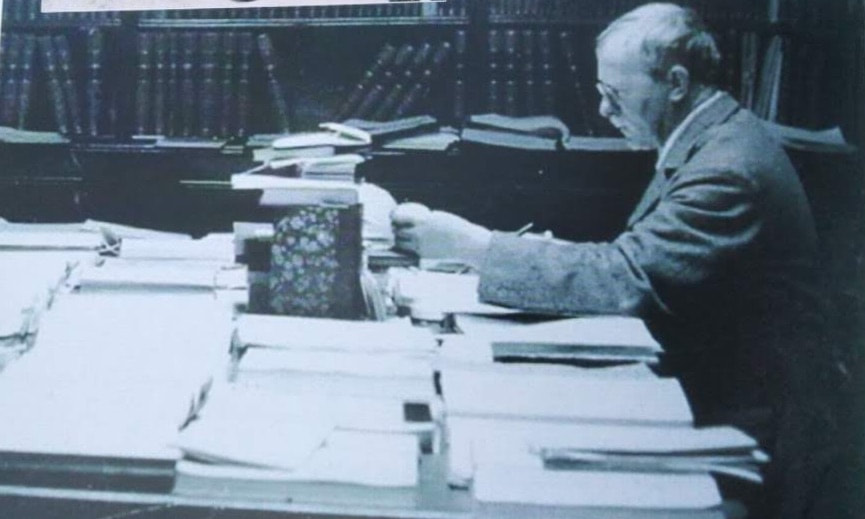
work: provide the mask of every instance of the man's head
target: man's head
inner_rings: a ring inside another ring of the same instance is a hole
[[[632,146],[639,148],[655,148],[661,145],[675,127],[690,111],[703,94],[714,89],[716,75],[720,65],[720,56],[713,38],[693,11],[673,4],[653,3],[634,9],[612,22],[597,38],[596,51],[598,62],[598,89],[601,94],[600,113],[623,133]]]

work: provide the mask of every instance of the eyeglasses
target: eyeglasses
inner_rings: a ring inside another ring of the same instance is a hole
[[[602,98],[606,99],[610,106],[610,109],[614,112],[621,112],[621,94],[616,88],[602,81],[596,81],[596,88]]]

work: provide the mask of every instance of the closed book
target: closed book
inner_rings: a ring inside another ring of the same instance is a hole
[[[252,54],[255,44],[254,38],[252,34],[244,32],[239,34],[239,60],[238,64],[239,70],[237,86],[237,136],[247,136],[250,132],[251,98],[250,90],[251,86],[251,64]]]
[[[186,137],[196,135],[198,131],[197,106],[200,101],[196,93],[196,86],[198,75],[197,61],[199,57],[199,41],[198,34],[189,32],[181,34],[182,59],[180,69],[179,99],[180,103],[180,128],[179,135]]]
[[[59,76],[62,83],[64,96],[70,123],[70,129],[73,134],[79,135],[83,133],[83,127],[76,79],[74,76],[72,64],[72,58],[68,40],[65,36],[55,36],[53,40],[56,52]]]
[[[33,76],[33,67],[36,44],[36,38],[32,35],[24,35],[23,47],[20,57],[21,62],[19,71],[20,75],[17,87],[17,101],[15,109],[17,117],[17,127],[22,129],[26,127],[29,120],[31,102],[32,98]]]
[[[153,129],[152,122],[152,61],[153,57],[152,44],[153,35],[149,33],[139,33],[138,38],[138,62],[136,74],[135,101],[135,133],[140,134],[151,134]]]
[[[166,118],[169,107],[167,104],[168,70],[169,66],[168,56],[169,52],[169,46],[168,33],[164,32],[159,32],[154,35],[154,73],[153,96],[153,132],[157,135],[166,135],[169,129]]]
[[[98,29],[90,29],[87,34],[87,75],[85,91],[85,125],[87,134],[92,137],[100,135],[102,131],[101,113],[103,109],[103,75],[104,41],[102,32]]]
[[[220,34],[213,32],[206,32],[201,37],[201,47],[200,72],[201,83],[199,94],[199,116],[200,126],[198,134],[205,138],[214,136],[217,132],[218,88],[217,75],[219,44]]]
[[[390,64],[396,55],[396,48],[387,42],[376,56],[372,64],[364,73],[362,78],[350,92],[344,101],[337,110],[334,115],[334,120],[342,120],[350,116],[361,102],[371,88],[379,81],[379,77]]]
[[[0,99],[0,123],[5,126],[14,126],[17,119],[17,112],[16,107],[18,99],[19,73],[20,58],[24,37],[14,33],[10,34],[3,33],[2,38],[2,44],[0,59],[3,65],[0,80],[2,84],[2,99]]]
[[[219,134],[224,137],[229,137],[235,134],[236,130],[237,94],[235,84],[235,80],[237,52],[237,34],[231,30],[222,35],[221,45],[222,49],[222,62],[220,84]]]
[[[69,134],[69,124],[62,83],[59,74],[57,60],[52,39],[50,36],[38,36],[38,42],[43,60],[43,65],[48,82],[49,95],[58,132],[62,134]]]
[[[269,94],[274,107],[275,126],[278,131],[290,132],[290,106],[283,80],[281,74],[281,70],[274,46],[269,36],[265,34],[260,34],[257,39],[258,48],[261,59],[265,69]]]

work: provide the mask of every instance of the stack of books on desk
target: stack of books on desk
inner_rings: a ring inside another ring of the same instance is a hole
[[[430,433],[434,426],[429,416],[424,420],[406,413],[403,402],[397,400],[288,394],[233,385],[214,388],[210,393],[207,403],[178,437],[178,445],[185,455],[177,465],[177,482],[174,490],[177,494],[300,502],[360,504],[373,498],[378,505],[411,506],[418,481],[418,467],[421,443],[419,439]]]
[[[476,502],[496,513],[518,513],[521,506],[547,507],[552,511],[574,507],[590,507],[632,513],[678,512],[711,517],[722,500],[712,474],[722,474],[760,482],[759,465],[767,461],[754,440],[736,429],[726,427],[695,429],[689,406],[677,380],[659,378],[641,363],[609,367],[581,367],[539,364],[497,364],[450,360],[443,363],[441,380],[445,405],[449,468],[448,483],[455,487],[471,488]]]
[[[390,398],[432,404],[437,400],[433,380],[433,356],[437,341],[428,330],[413,327],[407,319],[376,322],[245,314],[238,319],[235,343],[238,360],[233,371],[233,378],[236,383],[293,393]]]
[[[168,491],[173,483],[174,464],[181,454],[172,445],[179,429],[196,410],[214,377],[223,377],[227,367],[231,332],[229,311],[207,294],[99,294],[68,294],[57,298],[49,311],[43,316],[35,343],[29,351],[8,365],[0,380],[0,420],[4,425],[0,441],[0,481],[6,484],[120,490]]]

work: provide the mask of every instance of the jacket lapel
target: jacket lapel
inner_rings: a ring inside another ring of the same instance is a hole
[[[669,150],[663,162],[659,164],[652,179],[638,204],[628,220],[627,227],[629,229],[653,210],[658,203],[671,176],[689,159],[693,149],[698,145],[708,129],[728,119],[739,107],[738,103],[727,93],[722,93],[720,97],[707,107],[688,123]]]

